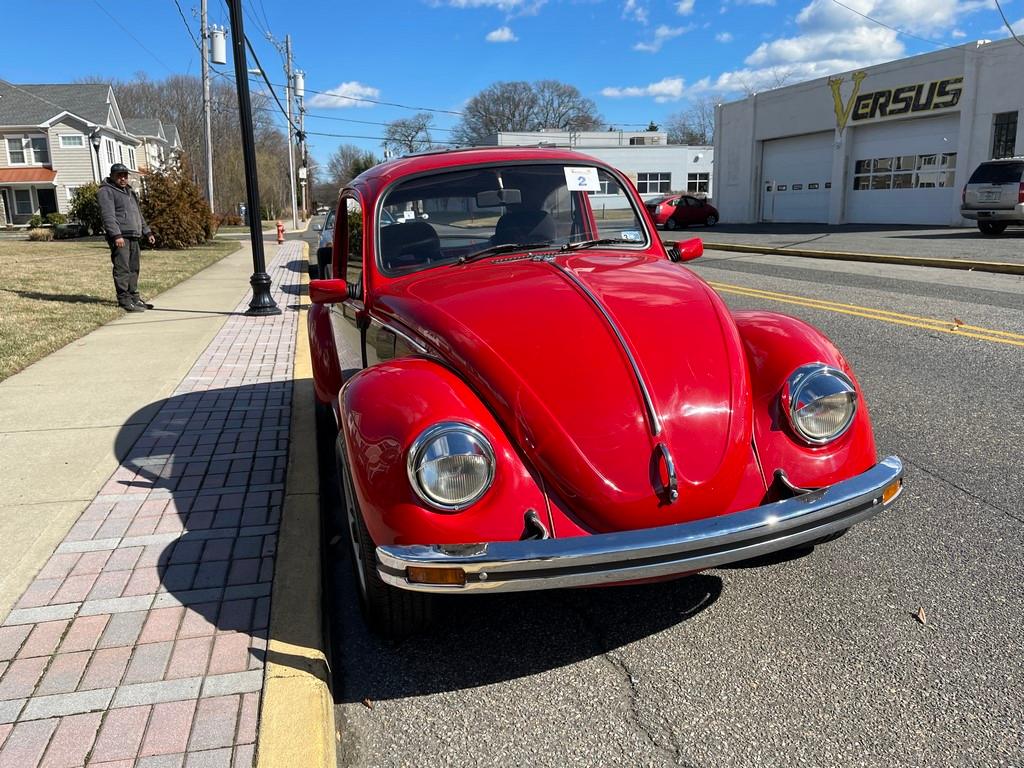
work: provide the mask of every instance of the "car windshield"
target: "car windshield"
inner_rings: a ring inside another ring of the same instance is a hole
[[[380,268],[387,274],[400,274],[441,264],[462,263],[483,252],[515,253],[517,245],[525,248],[559,247],[591,240],[608,241],[618,247],[644,247],[651,242],[642,218],[636,210],[632,196],[624,191],[612,171],[594,165],[580,166],[556,163],[535,163],[441,171],[399,183],[389,191],[381,202],[377,242]]]
[[[1012,162],[1008,163],[985,163],[979,166],[972,175],[968,183],[973,184],[989,184],[1018,183],[1024,180],[1024,162]]]

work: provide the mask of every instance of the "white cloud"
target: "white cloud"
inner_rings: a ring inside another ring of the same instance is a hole
[[[356,81],[349,81],[322,93],[315,94],[309,103],[311,107],[320,108],[372,107],[372,103],[357,99],[377,99],[380,95],[379,89],[362,84]]]
[[[687,91],[684,79],[680,77],[666,79],[644,86],[608,87],[602,89],[601,94],[609,98],[653,97],[656,102],[661,103],[672,101],[679,101]]]
[[[507,12],[520,9],[526,4],[525,0],[448,0],[448,5],[455,8],[463,9],[486,8],[495,8]]]
[[[516,42],[518,39],[511,29],[507,26],[503,26],[488,33],[485,39],[489,42],[496,43],[503,43]]]
[[[633,46],[634,50],[653,53],[659,51],[667,40],[677,37],[693,29],[693,25],[671,28],[665,25],[661,25],[655,31],[654,38],[649,42],[644,42],[638,43]]]
[[[641,3],[641,0],[626,0],[623,9],[622,14],[624,18],[630,18],[642,24],[647,24],[648,20],[648,12],[646,6]]]
[[[734,38],[732,34],[726,31],[721,33],[716,34],[715,38],[717,42],[723,43],[727,43],[732,42]]]
[[[950,33],[953,38],[960,39],[967,37],[967,33],[961,29],[957,28]]]
[[[692,13],[694,9],[695,0],[678,0],[676,7],[676,13],[680,15],[688,15]]]

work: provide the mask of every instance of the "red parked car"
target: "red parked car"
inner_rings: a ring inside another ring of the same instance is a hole
[[[647,201],[645,206],[655,225],[670,230],[674,230],[692,225],[714,226],[719,220],[718,211],[704,199],[689,195],[671,195]]]
[[[344,509],[361,602],[370,625],[389,636],[415,632],[429,622],[434,596],[613,584],[675,576],[831,538],[889,506],[901,491],[902,463],[895,456],[878,461],[864,396],[845,357],[820,332],[800,320],[767,311],[731,311],[705,282],[680,263],[701,255],[701,242],[662,243],[632,186],[618,171],[588,156],[551,148],[487,148],[404,157],[364,172],[342,191],[334,233],[332,279],[311,281],[310,339],[318,404],[333,413]],[[588,193],[601,187],[620,190],[630,204],[624,216],[609,221],[594,215]],[[382,211],[405,221],[384,227]]]

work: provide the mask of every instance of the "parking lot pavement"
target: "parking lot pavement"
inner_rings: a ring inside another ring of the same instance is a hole
[[[976,228],[918,227],[891,225],[860,225],[778,224],[738,225],[721,224],[712,228],[696,227],[680,231],[662,233],[663,239],[684,239],[688,237],[700,237],[709,249],[718,245],[754,245],[783,248],[874,254],[921,258],[941,258],[1010,263],[1024,266],[1024,229],[1010,229],[1000,236],[984,236]]]

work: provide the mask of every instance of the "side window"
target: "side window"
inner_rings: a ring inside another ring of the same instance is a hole
[[[343,200],[345,207],[345,216],[340,218],[336,223],[339,261],[344,258],[344,263],[339,265],[344,271],[346,283],[361,284],[362,280],[363,264],[362,234],[363,230],[362,211],[359,202],[353,198],[348,197]]]

